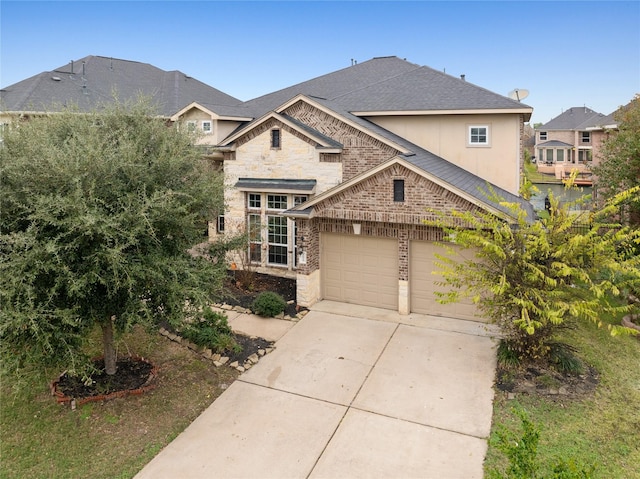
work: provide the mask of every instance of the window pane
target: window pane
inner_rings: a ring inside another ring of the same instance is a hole
[[[287,195],[268,195],[267,208],[270,209],[285,210],[287,207]]]
[[[261,195],[259,194],[251,194],[253,193],[249,194],[249,208],[257,208],[257,209],[261,208]]]
[[[564,150],[557,150],[556,153],[556,161],[559,162],[564,162]]]
[[[404,202],[404,192],[405,194],[404,185],[404,180],[400,179],[395,179],[394,182],[394,202]]]
[[[269,245],[268,252],[268,262],[274,264],[287,265],[288,237],[287,218],[276,216],[268,216],[268,241]]]
[[[272,130],[271,131],[271,147],[274,148],[280,148],[280,130],[276,129]]]
[[[295,196],[294,197],[294,206],[296,206],[305,202],[309,198],[305,195],[297,195]]]
[[[552,149],[547,149],[546,152],[546,158],[547,162],[553,162],[553,154],[554,150]]]
[[[488,143],[487,138],[488,138],[487,131],[487,127],[470,127],[470,143],[479,144],[484,144]]]
[[[249,229],[248,233],[250,241],[255,242],[261,242],[260,221],[260,215],[255,215],[251,214],[253,215],[249,215]]]
[[[288,237],[287,232],[287,218],[275,216],[268,216],[268,239],[269,243],[273,243],[282,244],[286,245]]]
[[[249,246],[250,261],[253,262],[261,262],[261,245],[259,244],[251,243]]]
[[[287,246],[269,245],[269,249],[268,262],[272,264],[287,265]]]

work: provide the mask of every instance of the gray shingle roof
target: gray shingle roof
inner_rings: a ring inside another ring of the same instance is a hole
[[[141,94],[151,97],[153,102],[157,105],[161,114],[168,117],[185,106],[195,101],[215,105],[213,109],[217,112],[224,110],[233,111],[241,106],[241,101],[201,82],[179,71],[165,71],[146,63],[96,56],[88,56],[48,72],[44,72],[4,88],[0,92],[1,106],[4,111],[59,111],[62,107],[74,105],[82,111],[89,111],[102,103],[112,101],[115,92],[121,101],[135,98]]]
[[[561,147],[570,148],[574,146],[573,144],[568,144],[568,143],[557,140],[551,140],[537,144],[538,147]]]
[[[239,178],[235,186],[236,188],[245,189],[260,189],[261,191],[272,190],[286,190],[311,192],[314,190],[317,183],[315,179],[311,179],[261,178]]]
[[[593,124],[598,122],[598,120],[605,117],[604,115],[588,108],[589,107],[572,107],[562,113],[545,124],[537,128],[538,131],[553,130],[577,130],[584,129]]]
[[[246,102],[246,107],[257,117],[278,107],[299,94],[317,98],[339,102],[344,110],[351,111],[446,110],[457,109],[467,110],[484,109],[512,109],[531,108],[526,105],[475,85],[425,66],[420,66],[395,57],[381,57],[357,64],[304,82]]]

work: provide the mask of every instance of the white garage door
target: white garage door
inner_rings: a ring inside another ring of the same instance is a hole
[[[446,255],[446,251],[443,247],[431,242],[421,241],[412,241],[410,245],[410,307],[412,312],[463,319],[469,319],[477,321],[483,321],[483,319],[475,315],[477,309],[470,298],[465,298],[459,303],[453,303],[444,305],[436,302],[435,291],[445,291],[444,286],[434,284],[442,280],[442,276],[431,273],[440,269],[435,263],[437,259],[435,253]],[[461,259],[473,259],[473,254],[469,251],[456,248]]]
[[[398,306],[398,248],[397,241],[392,239],[383,239],[360,236],[352,236],[332,234],[323,234],[321,238],[322,245],[321,256],[321,266],[322,288],[324,299],[397,310]]]

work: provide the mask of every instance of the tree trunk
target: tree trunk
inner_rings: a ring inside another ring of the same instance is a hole
[[[114,341],[113,324],[113,318],[108,318],[102,325],[104,355],[105,371],[107,375],[115,375],[117,368],[117,361]]]

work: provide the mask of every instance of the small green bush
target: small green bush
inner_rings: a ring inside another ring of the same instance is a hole
[[[215,352],[232,351],[238,352],[241,348],[234,339],[233,332],[228,324],[226,315],[208,309],[203,312],[202,318],[186,325],[180,332],[181,336],[199,346],[210,349]]]
[[[581,374],[584,369],[583,365],[579,358],[575,354],[575,349],[569,345],[564,343],[552,343],[550,346],[550,358],[551,362],[557,370],[564,373],[577,374]]]
[[[257,315],[268,317],[274,317],[285,310],[287,303],[280,295],[274,292],[264,292],[259,294],[253,302],[252,309]]]

